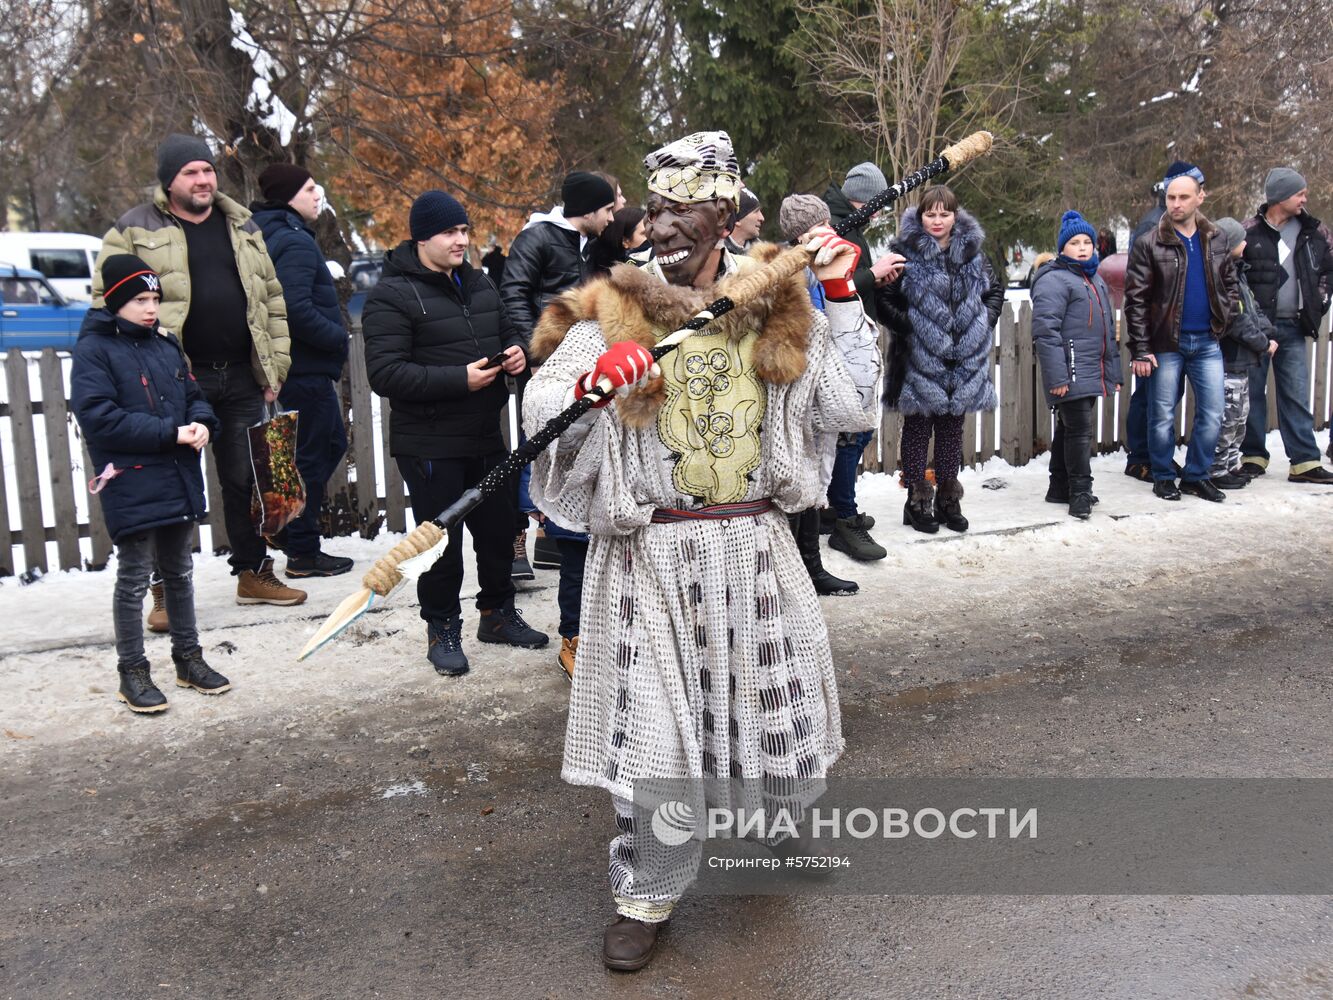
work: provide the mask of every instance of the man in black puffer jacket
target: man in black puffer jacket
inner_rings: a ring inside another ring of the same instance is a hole
[[[261,228],[288,306],[288,327],[291,339],[291,367],[278,399],[285,409],[299,411],[296,463],[306,488],[306,509],[287,529],[283,547],[288,557],[286,577],[334,576],[351,571],[353,559],[328,555],[320,550],[320,514],[326,484],[348,448],[341,404],[335,387],[348,357],[348,338],[331,273],[310,226],[318,217],[323,195],[307,169],[283,162],[266,167],[258,180],[264,201],[252,204],[253,220]]]
[[[498,374],[519,375],[528,367],[523,337],[510,321],[494,283],[466,260],[470,228],[465,208],[443,191],[428,191],[414,202],[409,217],[411,239],[402,242],[386,258],[383,276],[367,298],[362,319],[367,369],[372,388],[391,402],[390,448],[409,490],[414,516],[419,523],[437,516],[506,457],[499,419],[508,395]],[[479,640],[533,648],[545,646],[549,637],[527,626],[513,605],[515,590],[511,577],[514,512],[512,492],[501,489],[484,501],[465,518],[478,559]],[[461,645],[462,525],[451,530],[444,554],[417,580],[421,614],[428,624],[428,659],[441,675],[456,676],[469,670]],[[504,354],[496,365],[487,362]]]

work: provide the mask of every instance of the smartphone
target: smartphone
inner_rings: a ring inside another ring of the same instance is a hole
[[[488,369],[501,366],[507,357],[507,349],[500,352],[488,359],[484,369]]]

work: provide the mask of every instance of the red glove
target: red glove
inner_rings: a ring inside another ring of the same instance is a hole
[[[856,244],[836,235],[831,229],[821,226],[809,234],[811,238],[805,244],[805,248],[817,251],[812,266],[822,285],[827,299],[846,300],[855,296],[856,292],[851,280],[861,256],[860,248]]]
[[[580,399],[591,390],[604,378],[610,381],[612,390],[622,394],[660,374],[660,370],[647,349],[631,341],[620,341],[612,345],[599,357],[593,370],[580,376],[575,385],[575,400]],[[593,404],[593,408],[600,408],[611,401],[612,393],[608,392],[606,396]]]

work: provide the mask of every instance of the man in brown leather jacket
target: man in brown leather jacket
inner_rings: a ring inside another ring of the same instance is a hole
[[[1136,376],[1153,375],[1149,405],[1149,443],[1156,496],[1178,501],[1182,491],[1218,503],[1225,495],[1208,479],[1222,419],[1224,384],[1223,361],[1218,340],[1225,330],[1239,296],[1239,286],[1224,237],[1198,210],[1205,196],[1201,184],[1189,175],[1169,179],[1166,191],[1166,211],[1157,227],[1136,241],[1127,268],[1125,283],[1125,313]],[[1195,395],[1196,411],[1179,490],[1174,478],[1175,414],[1182,379],[1187,377]]]

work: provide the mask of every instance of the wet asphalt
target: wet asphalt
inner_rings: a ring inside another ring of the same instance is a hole
[[[635,975],[609,973],[599,965],[600,933],[611,912],[605,878],[611,812],[603,793],[565,785],[558,779],[565,703],[558,687],[515,713],[447,717],[430,699],[368,700],[294,732],[288,719],[254,719],[219,736],[164,747],[146,719],[137,737],[82,737],[46,751],[0,758],[0,998],[689,997],[798,997],[1333,998],[1333,898],[1316,896],[993,896],[685,897],[651,967]],[[833,634],[849,743],[837,772],[851,776],[1333,776],[1331,566],[1317,547],[1307,559],[1261,576],[1217,568],[1152,583],[1092,607],[979,608],[965,620]]]

